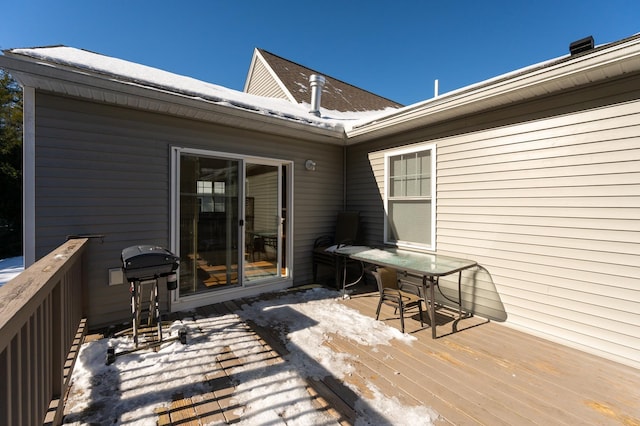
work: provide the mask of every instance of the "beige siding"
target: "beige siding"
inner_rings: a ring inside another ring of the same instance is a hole
[[[275,216],[278,212],[277,194],[278,184],[278,176],[275,171],[247,178],[247,196],[254,199],[254,230],[258,231],[263,230],[275,230],[276,223]]]
[[[282,88],[274,78],[261,60],[256,60],[254,68],[251,77],[251,79],[248,83],[246,92],[255,95],[274,98],[289,99],[287,95]]]
[[[457,122],[458,128],[452,132],[451,124],[403,136],[410,142],[428,141],[437,143],[437,252],[477,260],[484,270],[477,274],[465,273],[464,302],[478,314],[503,321],[515,327],[635,366],[640,364],[640,100],[611,101],[618,95],[612,90],[609,99],[590,100],[588,92],[570,94],[564,99],[548,100],[548,104],[557,106],[557,115],[545,110],[545,117],[527,120],[527,110],[538,105],[522,106],[511,110],[511,123],[504,123],[499,112],[471,118],[467,123]],[[369,240],[380,243],[382,236],[383,150],[402,145],[400,136],[388,140],[350,148],[349,200],[352,208],[377,207],[366,214]],[[473,129],[474,123],[485,119],[484,130]],[[503,124],[491,129],[491,123]]]
[[[570,342],[576,345],[593,346],[611,356],[638,361],[640,357],[640,237],[640,125],[640,102],[628,102],[583,112],[438,141],[438,249],[442,252],[473,254],[490,273],[512,324]]]
[[[127,286],[108,286],[108,269],[120,267],[120,255],[123,248],[136,244],[156,244],[167,247],[170,243],[170,147],[176,146],[211,150],[294,161],[294,218],[294,283],[304,284],[311,281],[310,253],[314,239],[320,234],[330,232],[343,202],[342,163],[343,147],[316,143],[236,130],[206,123],[54,96],[37,92],[36,161],[36,258],[40,257],[57,247],[68,235],[92,233],[105,235],[104,242],[93,239],[87,251],[87,280],[88,284],[87,309],[91,326],[125,320],[129,317],[129,294]],[[318,165],[316,172],[305,171],[304,162],[308,159],[314,159]]]

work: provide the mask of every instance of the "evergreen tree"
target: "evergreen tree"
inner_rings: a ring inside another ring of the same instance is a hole
[[[23,107],[22,90],[15,80],[7,73],[0,69],[0,259],[21,255],[22,249],[22,127]]]

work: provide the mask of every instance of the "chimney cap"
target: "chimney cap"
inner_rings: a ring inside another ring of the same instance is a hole
[[[312,86],[316,84],[323,85],[326,83],[326,80],[324,76],[316,74],[313,74],[309,76],[309,81]]]

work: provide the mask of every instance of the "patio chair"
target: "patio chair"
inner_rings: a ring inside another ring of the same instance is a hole
[[[253,236],[253,237],[250,250],[252,255],[252,259],[255,263],[256,256],[256,253],[262,254],[265,258],[266,256],[266,247],[265,240],[263,237],[259,236],[255,235],[257,236]]]
[[[377,282],[379,293],[379,301],[376,313],[376,319],[378,321],[382,303],[395,308],[394,313],[400,312],[401,329],[404,334],[404,312],[409,309],[418,307],[421,327],[423,326],[422,313],[422,303],[424,299],[415,294],[402,290],[398,279],[396,270],[389,268],[377,268],[377,271],[371,271]]]
[[[314,283],[317,279],[318,265],[325,265],[333,269],[337,268],[337,256],[331,251],[342,245],[351,245],[355,243],[357,239],[359,228],[359,212],[350,212],[340,212],[337,216],[335,235],[324,235],[317,238],[314,242],[312,261]],[[336,286],[341,286],[337,281]]]

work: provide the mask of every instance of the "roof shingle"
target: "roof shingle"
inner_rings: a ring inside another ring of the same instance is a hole
[[[321,73],[288,60],[262,49],[256,49],[268,66],[279,79],[281,83],[298,103],[311,103],[311,91],[308,78],[313,74],[323,75],[326,80],[321,99],[321,107],[328,110],[346,112],[383,110],[387,108],[401,108],[403,105],[393,101]]]

